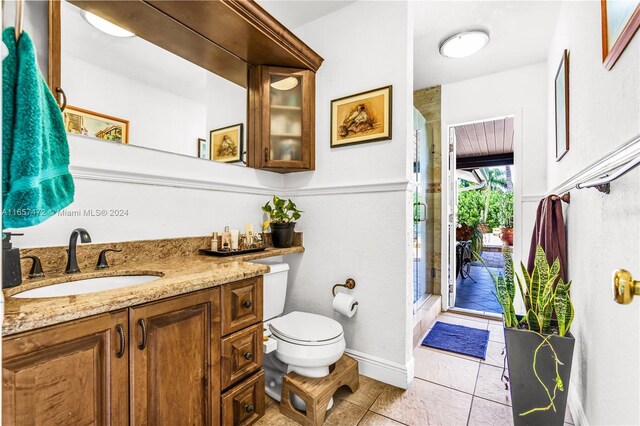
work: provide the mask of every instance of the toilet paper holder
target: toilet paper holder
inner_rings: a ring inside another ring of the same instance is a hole
[[[339,287],[344,287],[350,289],[356,288],[355,287],[356,283],[354,279],[350,278],[348,278],[345,283],[346,284],[335,284],[332,289],[332,294],[334,298],[336,295],[336,288]]]

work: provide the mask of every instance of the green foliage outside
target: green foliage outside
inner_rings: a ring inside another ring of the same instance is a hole
[[[508,227],[512,227],[513,221],[513,193],[503,191],[495,189],[490,191],[489,196],[489,207],[487,217],[487,223],[491,229],[502,226]],[[473,190],[459,193],[458,202],[458,223],[465,224],[474,227],[479,224],[484,211],[487,190]]]

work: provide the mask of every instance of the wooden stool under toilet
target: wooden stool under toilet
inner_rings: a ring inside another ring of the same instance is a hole
[[[324,424],[328,403],[338,388],[344,385],[348,386],[352,393],[356,392],[359,388],[358,362],[344,353],[341,358],[330,368],[330,374],[321,378],[315,378],[303,377],[296,373],[289,373],[284,376],[280,406],[280,412],[300,424],[312,426],[318,426]],[[291,391],[306,403],[306,414],[294,408],[290,399]]]

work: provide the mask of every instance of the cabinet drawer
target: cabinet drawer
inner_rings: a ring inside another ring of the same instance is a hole
[[[263,348],[263,323],[258,324],[224,338],[222,341],[222,358],[221,381],[222,388],[224,389],[237,382],[244,377],[256,371],[262,366]]]
[[[222,425],[226,426],[231,425],[235,426],[239,425],[243,426],[252,424],[264,415],[265,407],[265,395],[264,388],[265,384],[264,373],[265,372],[261,371],[252,377],[223,394],[222,399]]]
[[[222,335],[226,335],[242,329],[246,327],[262,321],[263,309],[262,276],[222,286]]]

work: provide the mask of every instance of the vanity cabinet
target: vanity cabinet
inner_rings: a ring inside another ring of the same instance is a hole
[[[219,289],[216,288],[129,309],[130,339],[131,425],[175,425],[179,424],[200,425],[209,425],[220,416],[219,406],[216,402],[220,394],[219,370],[220,348],[220,328]]]
[[[264,415],[265,401],[262,362],[263,327],[262,320],[262,276],[124,309],[3,338],[3,370],[2,425],[50,424],[173,425],[250,425]]]
[[[251,167],[284,173],[315,170],[315,73],[310,70],[265,66],[257,66],[249,70],[249,131],[248,164]]]
[[[128,397],[128,349],[125,341],[128,318],[126,309],[73,322],[24,333],[15,337],[6,338],[3,342],[3,392],[2,425],[55,424],[101,424],[128,425],[129,402]]]

